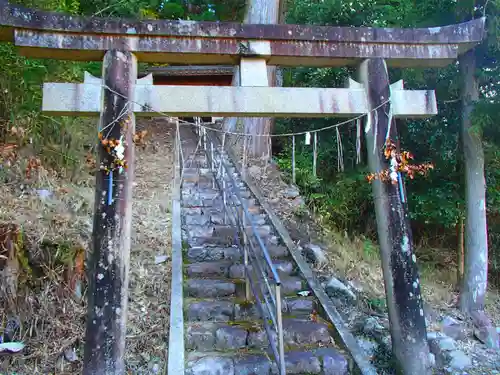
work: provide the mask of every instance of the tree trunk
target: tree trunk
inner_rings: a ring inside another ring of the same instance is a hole
[[[271,144],[269,136],[261,136],[270,134],[275,120],[271,118],[244,118],[243,120],[245,133],[256,135],[249,138],[247,151],[249,156],[255,158],[260,158],[265,161],[270,154]],[[272,1],[266,0],[249,0],[245,15],[244,23],[257,24],[277,24],[280,20],[284,18],[284,12],[283,0],[276,0]],[[276,66],[268,66],[269,86],[276,86]]]
[[[472,127],[471,115],[475,104],[479,97],[478,84],[475,75],[476,66],[475,51],[472,50],[459,57],[463,85],[462,96],[463,113],[462,118],[462,135],[466,189],[465,251],[466,255],[460,300],[460,308],[467,313],[484,310],[484,306],[487,286],[488,252],[485,189],[484,164],[484,155],[481,136],[477,130]]]

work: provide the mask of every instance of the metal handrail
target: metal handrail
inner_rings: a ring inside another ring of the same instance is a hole
[[[248,206],[241,194],[239,186],[228,163],[225,159],[224,138],[220,147],[216,145],[221,143],[215,135],[208,134],[206,127],[199,128],[198,136],[208,159],[208,163],[215,176],[214,182],[224,203],[224,219],[228,217],[235,230],[235,245],[239,245],[243,251],[244,259],[246,288],[245,292],[247,300],[254,299],[261,315],[270,346],[279,369],[280,375],[286,375],[284,352],[284,343],[282,317],[281,280],[267,248],[258,232],[252,215],[249,211]],[[276,334],[277,344],[273,335],[273,330]]]

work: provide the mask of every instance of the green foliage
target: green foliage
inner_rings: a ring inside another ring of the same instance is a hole
[[[83,145],[93,142],[93,134],[89,131],[88,120],[69,118],[51,118],[44,116],[40,113],[42,98],[41,88],[44,81],[62,81],[69,82],[82,80],[84,70],[94,72],[100,64],[88,64],[47,60],[28,59],[18,55],[14,47],[7,43],[1,43],[0,48],[0,62],[5,68],[0,75],[0,137],[3,142],[7,141],[9,131],[12,127],[21,128],[26,132],[26,138],[30,140],[32,151],[41,157],[45,167],[51,167],[62,172],[67,170],[72,176],[82,163]]]
[[[463,154],[460,136],[461,119],[460,80],[458,64],[451,64],[447,67],[436,69],[389,69],[392,80],[404,79],[406,89],[435,89],[440,113],[431,119],[397,121],[402,149],[410,151],[416,158],[415,163],[432,162],[436,167],[427,177],[406,181],[411,219],[416,241],[434,241],[433,245],[456,248],[456,224],[465,212]],[[297,182],[306,196],[308,205],[335,227],[352,232],[370,233],[370,223],[373,219],[373,206],[370,185],[364,181],[366,174],[366,160],[359,166],[355,164],[355,130],[353,125],[344,125],[339,128],[342,137],[345,172],[337,172],[338,154],[335,134],[331,132],[319,132],[318,179],[312,178],[312,147],[304,147],[298,137],[296,157]],[[408,0],[363,0],[352,3],[333,0],[319,2],[311,0],[295,0],[290,5],[287,22],[307,24],[402,27],[432,27],[456,23],[483,16],[485,1],[424,0],[416,2]],[[474,109],[472,132],[484,139],[488,221],[491,245],[493,269],[498,269],[500,254],[494,253],[500,246],[500,131],[498,116],[500,110],[499,89],[500,23],[498,15],[500,0],[489,1],[486,9],[488,34],[485,42],[476,48],[480,97]],[[284,85],[299,87],[343,87],[345,79],[353,73],[351,68],[295,68],[284,70]],[[275,132],[294,132],[315,129],[334,124],[335,120],[294,119],[277,121]],[[291,172],[291,141],[280,140],[275,143],[281,169]],[[362,145],[363,159],[366,145]]]
[[[356,229],[363,230],[367,220],[372,220],[373,206],[370,198],[371,191],[362,172],[358,171],[338,174],[334,177],[327,180],[314,176],[312,168],[312,153],[304,148],[301,152],[296,152],[296,182],[307,199],[307,204],[314,212],[340,229],[348,228],[352,230]],[[291,158],[289,154],[284,153],[278,156],[278,164],[281,170],[286,171],[290,176],[292,172]]]
[[[446,25],[488,14],[488,34],[485,42],[476,48],[477,72],[481,94],[474,111],[472,131],[484,139],[487,191],[487,208],[492,249],[500,248],[500,131],[498,116],[500,109],[499,93],[500,21],[498,15],[500,0],[361,0],[354,2],[335,0],[288,0],[287,23],[328,25],[396,27],[425,27]],[[415,163],[434,162],[435,168],[428,177],[406,181],[410,212],[416,240],[426,240],[439,232],[443,241],[437,245],[453,248],[456,244],[455,225],[464,212],[463,152],[459,135],[461,110],[459,70],[457,64],[451,64],[443,69],[390,69],[391,80],[404,79],[407,89],[435,89],[438,101],[439,115],[429,119],[397,121],[402,148],[415,154]],[[90,126],[82,120],[65,118],[46,118],[40,114],[41,84],[47,81],[81,81],[84,69],[99,77],[102,64],[27,59],[18,55],[13,46],[3,43],[0,47],[0,140],[5,141],[9,129],[13,126],[25,128],[33,142],[32,146],[50,165],[63,169],[76,168],[81,159],[82,145],[94,142]],[[352,232],[373,233],[373,204],[370,185],[366,181],[366,160],[356,165],[355,123],[339,127],[342,138],[345,172],[338,172],[338,147],[334,130],[319,134],[318,177],[312,175],[312,148],[297,137],[296,171],[297,183],[305,193],[309,207],[337,228]],[[175,19],[237,21],[244,19],[245,0],[85,0],[18,0],[17,2],[29,7],[75,14],[152,19]],[[353,68],[285,68],[283,85],[298,87],[343,87],[346,78],[353,75]],[[281,119],[276,122],[275,132],[295,132],[332,125],[337,120]],[[291,173],[291,140],[274,139],[280,167]],[[361,156],[366,159],[364,143]],[[492,262],[500,260],[497,254]]]

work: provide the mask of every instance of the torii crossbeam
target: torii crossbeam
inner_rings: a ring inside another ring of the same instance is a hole
[[[220,22],[176,21],[159,20],[133,21],[94,17],[88,18],[31,10],[0,0],[0,40],[12,42],[20,48],[21,53],[31,57],[73,60],[101,61],[108,50],[124,50],[134,53],[139,61],[185,64],[238,64],[241,57],[264,57],[269,65],[292,66],[335,66],[358,65],[363,59],[376,58],[386,58],[390,66],[410,67],[415,66],[444,66],[452,62],[463,52],[482,40],[485,22],[483,18],[460,24],[443,27],[412,29],[286,25],[257,25]]]
[[[434,91],[404,91],[401,83],[390,86],[387,67],[430,67],[445,66],[483,40],[485,18],[460,24],[433,28],[411,29],[285,25],[260,25],[212,22],[150,20],[134,21],[93,17],[88,18],[31,10],[0,0],[0,41],[13,42],[25,56],[52,59],[104,61],[102,80],[90,77],[82,84],[45,84],[43,108],[47,113],[65,115],[91,115],[99,113],[101,126],[117,123],[110,133],[113,138],[126,140],[124,153],[129,169],[125,173],[112,169],[97,173],[91,280],[84,365],[84,375],[124,374],[124,350],[131,221],[131,201],[133,181],[135,114],[151,115],[156,112],[183,115],[322,117],[367,114],[365,130],[370,168],[374,174],[390,167],[383,153],[386,133],[394,140],[398,133],[391,123],[392,117],[422,117],[437,114]],[[394,352],[404,374],[430,374],[425,322],[403,183],[396,185],[375,181],[374,189],[379,238]],[[240,65],[240,87],[157,87],[146,81],[137,81],[137,60],[143,62]],[[335,66],[359,66],[360,84],[353,82],[345,89],[268,88],[267,65],[328,67]],[[100,161],[108,167],[113,158],[100,146]],[[362,373],[366,359],[352,356]],[[182,100],[182,96],[194,98],[194,104]]]

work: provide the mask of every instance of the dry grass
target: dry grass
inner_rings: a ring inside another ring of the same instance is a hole
[[[0,315],[3,329],[9,319],[14,317],[20,324],[20,330],[13,339],[25,342],[26,348],[22,355],[0,358],[0,371],[21,374],[46,374],[58,368],[60,373],[74,373],[74,364],[61,362],[63,352],[74,346],[78,347],[84,331],[85,305],[73,299],[63,276],[65,269],[64,258],[71,249],[87,249],[91,231],[91,217],[93,206],[93,189],[89,186],[93,179],[89,176],[82,180],[80,185],[69,184],[57,178],[51,173],[42,169],[30,180],[20,179],[24,171],[24,166],[22,160],[12,166],[5,177],[11,180],[0,187],[0,196],[2,200],[0,207],[0,222],[20,224],[23,230],[26,252],[20,256],[31,262],[31,276],[21,273],[20,280],[26,279],[19,286],[17,303],[14,311],[8,311],[5,305],[0,306]],[[51,192],[50,196],[42,199],[36,189]],[[61,254],[55,254],[53,244],[62,244]]]
[[[10,168],[7,176],[5,170],[1,170],[2,178],[10,178],[10,182],[0,185],[0,222],[15,223],[22,225],[30,257],[40,261],[44,275],[31,278],[37,282],[23,283],[18,291],[17,314],[8,313],[6,306],[0,306],[1,327],[5,327],[8,317],[17,315],[22,327],[14,339],[24,341],[26,347],[21,356],[0,357],[0,373],[13,374],[80,374],[85,324],[85,297],[81,303],[73,300],[63,277],[64,265],[56,261],[55,247],[42,247],[42,242],[53,244],[64,244],[64,249],[81,248],[87,250],[91,239],[94,190],[94,178],[88,175],[79,179],[79,184],[70,184],[42,170],[29,185],[20,180],[24,170],[23,162]],[[156,255],[170,255],[170,184],[172,173],[172,160],[170,134],[163,124],[150,123],[143,124],[153,136],[156,146],[137,151],[136,184],[134,191],[133,222],[133,237],[131,253],[130,296],[128,323],[126,359],[131,374],[151,374],[164,369],[166,349],[165,345],[169,319],[170,261],[155,265]],[[64,352],[75,348],[77,360],[72,363],[64,358]],[[50,197],[42,199],[35,189],[45,189],[53,193]]]
[[[170,204],[171,182],[173,174],[173,160],[171,130],[165,123],[152,123],[147,126],[147,130],[158,144],[155,151],[151,148],[146,152],[139,155],[136,166],[136,185],[134,190],[133,222],[134,234],[131,251],[130,294],[126,358],[130,371],[135,374],[151,374],[162,371],[165,365],[170,305],[170,289],[171,227]],[[169,261],[155,265],[155,256],[167,255]]]
[[[283,180],[280,172],[273,168],[268,167],[265,173],[260,173],[249,174],[260,188],[267,201],[284,223],[294,241],[303,244],[310,242],[323,244],[329,262],[321,268],[316,270],[321,274],[334,274],[346,280],[353,281],[362,289],[368,299],[383,301],[385,297],[385,292],[379,252],[378,246],[370,239],[359,236],[352,238],[345,233],[340,233],[329,228],[328,224],[322,223],[320,218],[314,218],[306,209],[298,208],[292,200],[286,198],[284,193],[288,186]],[[448,261],[438,263],[420,262],[420,271],[422,283],[422,292],[424,300],[434,309],[446,314],[451,312],[455,307],[458,296],[455,290],[456,270]],[[487,311],[495,324],[500,326],[500,295],[498,290],[490,288],[487,299]],[[440,259],[444,257],[442,249],[420,249],[416,249],[417,257],[425,253],[425,259]],[[448,264],[444,268],[442,264]]]

